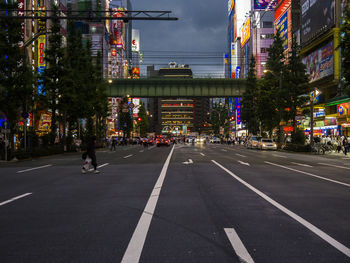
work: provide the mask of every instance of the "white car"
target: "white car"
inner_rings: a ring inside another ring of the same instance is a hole
[[[213,136],[210,140],[210,143],[219,143],[220,145],[221,141],[220,138],[214,137]]]
[[[259,140],[259,146],[258,146],[260,150],[277,150],[277,144],[270,139],[266,138],[263,138]]]

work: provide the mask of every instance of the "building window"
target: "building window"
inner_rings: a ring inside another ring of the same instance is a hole
[[[262,39],[273,39],[274,38],[274,34],[261,34],[260,37]]]
[[[263,21],[262,24],[263,24],[263,28],[272,28],[273,26],[273,22],[271,21]]]
[[[261,48],[261,53],[267,53],[267,48]]]

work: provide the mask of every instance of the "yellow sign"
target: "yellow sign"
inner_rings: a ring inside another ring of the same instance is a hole
[[[38,41],[38,67],[44,67],[46,66],[45,59],[46,40],[46,35],[41,35],[43,36],[39,36]]]
[[[250,17],[245,23],[243,26],[242,31],[242,39],[241,46],[243,47],[247,42],[250,38]]]

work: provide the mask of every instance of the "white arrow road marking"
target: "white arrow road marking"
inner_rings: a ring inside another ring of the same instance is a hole
[[[49,167],[53,166],[50,164],[48,165],[46,165],[38,167],[28,169],[19,171],[16,172],[18,173],[22,173],[30,171]]]
[[[243,165],[250,166],[250,164],[248,163],[246,163],[242,161],[238,160],[239,163]]]
[[[290,162],[293,164],[305,167],[309,167],[312,168],[313,166],[305,164],[293,162]]]
[[[25,197],[32,194],[33,193],[28,193],[21,195],[10,199],[6,201],[0,203],[0,206],[2,206],[9,203],[14,201]]]
[[[222,151],[227,152],[227,150],[226,149],[222,149]]]
[[[203,156],[205,156],[205,154],[201,153],[199,153]]]
[[[322,239],[344,254],[350,258],[350,249],[327,234],[301,217],[285,207],[274,200],[239,177],[223,166],[214,160],[212,160],[213,163],[229,174],[235,179],[265,200],[266,201],[295,220],[314,233]]]
[[[240,156],[241,157],[246,158],[247,156],[239,154],[236,154],[236,156]]]
[[[282,168],[296,172],[311,176],[316,178],[332,182],[338,184],[343,185],[349,187],[350,187],[350,184],[349,184],[334,180],[323,177],[310,173],[298,170],[288,167],[265,161],[265,163]]]
[[[224,230],[230,242],[241,262],[248,263],[254,263],[254,261],[245,247],[234,228],[225,228]]]
[[[121,262],[122,263],[135,263],[139,262],[140,258],[147,235],[160,194],[170,161],[174,151],[175,147],[173,146],[171,151],[168,156],[157,181],[149,198],[145,208],[137,225],[135,230],[129,243],[126,251]]]
[[[193,164],[193,161],[194,160],[190,159],[187,161],[182,163],[188,165],[189,164]]]
[[[131,154],[129,155],[122,157],[125,159],[133,156],[133,154]]]
[[[350,168],[348,167],[340,166],[331,164],[323,163],[319,163],[317,164],[328,166],[339,168],[344,169],[350,170]]]

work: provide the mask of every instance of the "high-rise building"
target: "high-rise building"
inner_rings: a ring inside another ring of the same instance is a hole
[[[209,98],[204,98],[200,97],[196,98],[182,98],[169,97],[165,98],[153,98],[149,99],[149,108],[152,116],[151,121],[151,128],[158,134],[181,135],[185,135],[192,132],[200,132],[204,123],[208,121],[209,103]],[[169,68],[162,68],[156,71],[152,65],[147,68],[147,73],[149,78],[179,79],[193,78],[191,67],[190,69],[188,65],[178,65],[175,63],[170,63]]]

